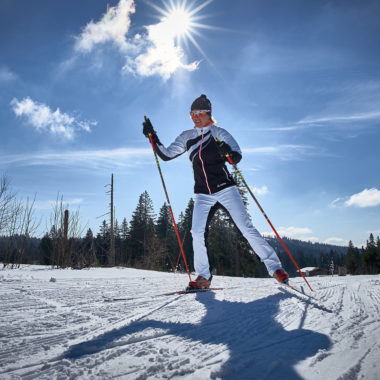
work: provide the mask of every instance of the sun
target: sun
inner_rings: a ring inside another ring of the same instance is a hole
[[[218,29],[206,24],[201,23],[198,21],[208,16],[198,14],[198,13],[215,0],[197,1],[199,0],[184,0],[180,1],[170,0],[162,0],[163,7],[160,7],[152,2],[148,1],[149,4],[158,11],[161,16],[159,17],[160,23],[163,26],[162,33],[169,37],[175,38],[178,44],[182,43],[187,46],[189,41],[193,44],[202,55],[205,55],[195,38],[195,36],[203,36],[198,29]]]
[[[177,36],[181,36],[189,32],[191,27],[192,22],[190,13],[182,8],[173,8],[166,17],[164,21],[167,23],[173,34]]]

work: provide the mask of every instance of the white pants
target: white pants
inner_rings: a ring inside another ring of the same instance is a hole
[[[236,185],[212,194],[195,194],[194,208],[192,220],[192,230],[194,257],[194,264],[196,272],[203,277],[208,279],[210,276],[210,271],[205,238],[206,225],[210,209],[218,202],[227,210],[236,225],[243,235],[248,241],[252,248],[266,266],[270,276],[273,276],[274,271],[282,267],[279,258],[274,250],[261,235],[252,224]]]

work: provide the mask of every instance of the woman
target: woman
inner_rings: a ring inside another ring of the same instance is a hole
[[[206,238],[207,224],[210,213],[218,203],[229,213],[234,222],[266,267],[270,275],[280,282],[288,282],[288,275],[282,268],[281,263],[276,253],[255,228],[252,224],[234,180],[228,171],[226,165],[226,153],[230,156],[234,163],[238,163],[242,157],[241,150],[232,136],[224,129],[216,126],[212,116],[211,103],[207,97],[203,94],[192,103],[190,114],[195,128],[182,132],[170,146],[166,147],[162,144],[148,118],[143,124],[143,133],[147,138],[151,133],[156,150],[160,158],[165,161],[173,159],[187,151],[192,164],[195,183],[194,187],[195,197],[191,232],[193,237],[194,265],[198,276],[195,281],[189,281],[189,288],[206,288],[210,287],[212,277],[210,271],[206,245]]]

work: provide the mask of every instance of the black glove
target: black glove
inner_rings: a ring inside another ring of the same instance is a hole
[[[149,137],[149,134],[152,134],[152,136],[155,132],[149,118],[145,118],[144,122],[142,123],[143,127],[143,134],[147,137]]]
[[[224,157],[228,154],[229,156],[232,151],[231,147],[226,143],[222,141],[219,141],[218,144],[219,151],[221,156]]]
[[[230,158],[231,157],[233,164],[235,164],[239,163],[242,157],[240,153],[236,152],[233,151],[229,153]]]
[[[227,161],[226,155],[228,154],[232,160],[234,164],[236,164],[241,160],[242,156],[237,152],[232,151],[231,147],[226,143],[222,141],[219,141],[218,144],[219,151],[221,155],[221,157],[225,157]]]
[[[143,133],[148,139],[150,134],[151,135],[154,143],[160,142],[155,131],[154,130],[149,118],[145,118],[144,122],[142,123],[143,127]]]

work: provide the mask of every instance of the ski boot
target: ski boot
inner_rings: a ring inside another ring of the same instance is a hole
[[[289,279],[289,275],[287,273],[284,269],[280,268],[274,272],[273,277],[280,283],[288,284]]]
[[[185,290],[190,292],[193,291],[204,291],[209,289],[211,284],[212,276],[207,280],[207,279],[199,275],[194,281],[190,281],[188,286]]]

